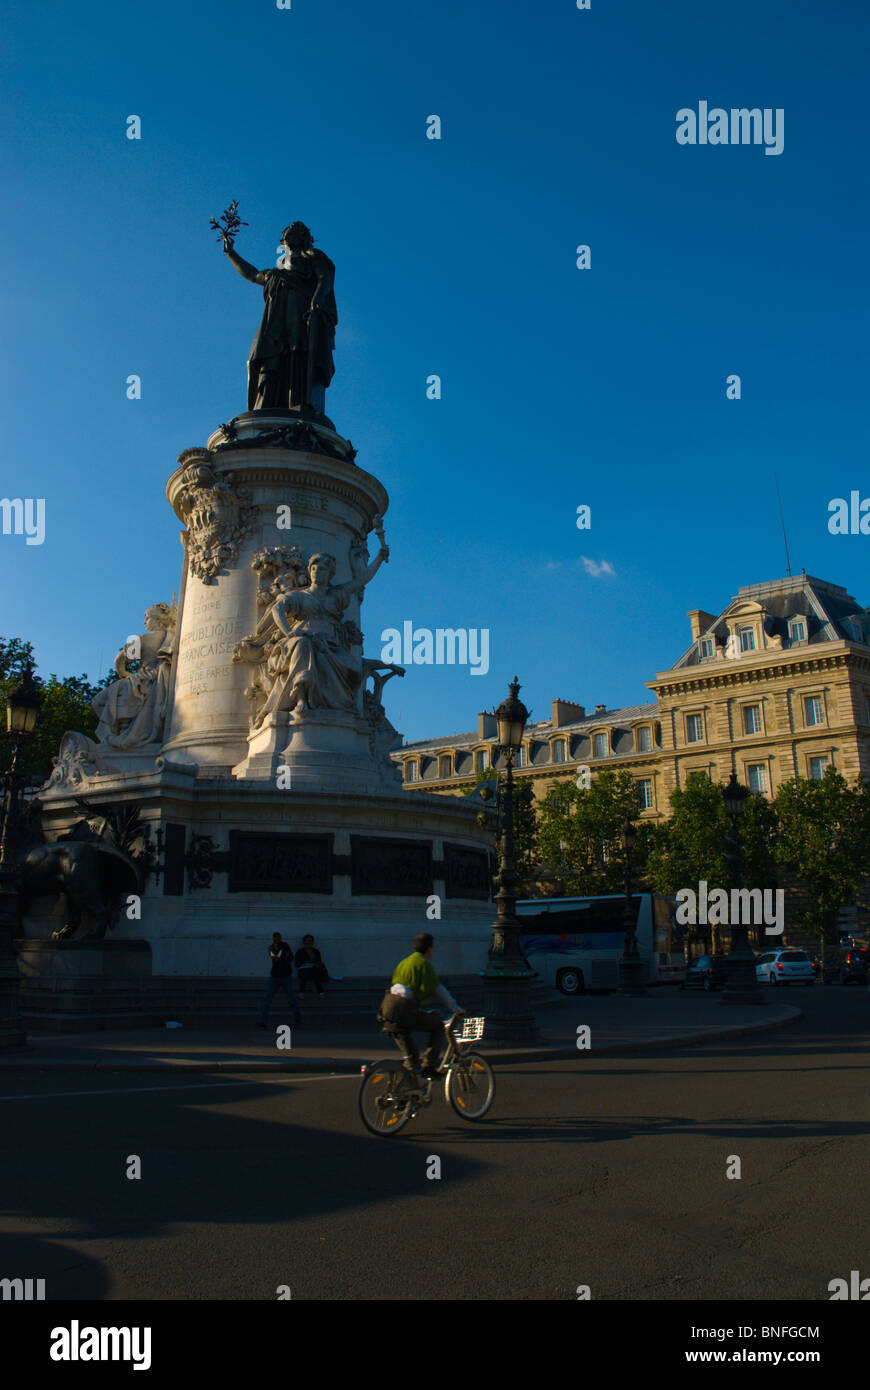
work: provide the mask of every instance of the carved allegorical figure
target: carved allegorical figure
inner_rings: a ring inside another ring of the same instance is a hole
[[[343,619],[352,595],[362,591],[389,556],[378,517],[375,522],[381,542],[379,553],[371,564],[344,584],[333,584],[337,561],[331,554],[315,554],[309,558],[306,570],[290,564],[285,578],[275,581],[280,596],[268,606],[254,634],[236,645],[234,661],[250,663],[258,669],[249,692],[250,698],[261,700],[252,717],[252,725],[259,728],[273,711],[302,712],[312,709],[359,710],[358,693],[363,680],[362,635],[356,625]]]
[[[161,742],[164,730],[171,660],[174,648],[178,606],[174,599],[172,606],[162,603],[150,607],[145,614],[146,632],[131,640],[118,652],[114,664],[120,679],[93,697],[92,706],[100,718],[95,737],[99,743],[126,750]],[[130,662],[138,661],[137,670],[131,669]]]
[[[323,415],[325,408],[325,392],[334,374],[333,349],[338,318],[334,290],[335,266],[329,258],[314,246],[311,231],[299,220],[284,229],[281,243],[283,254],[277,267],[261,271],[234,252],[234,239],[241,224],[234,202],[223,215],[223,226],[212,218],[211,227],[218,231],[226,256],[244,278],[263,287],[265,306],[261,324],[252,344],[248,364],[248,410],[310,406]]]

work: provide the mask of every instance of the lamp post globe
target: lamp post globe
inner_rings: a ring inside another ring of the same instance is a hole
[[[496,897],[497,911],[487,968],[480,973],[484,988],[484,1007],[487,1039],[493,1043],[534,1040],[538,1035],[538,1029],[530,1009],[529,986],[538,976],[529,966],[520,944],[520,923],[516,913],[516,876],[514,858],[513,768],[515,754],[521,746],[529,711],[518,697],[521,688],[515,676],[509,687],[509,695],[494,712],[498,746],[506,753],[506,769],[501,851]]]

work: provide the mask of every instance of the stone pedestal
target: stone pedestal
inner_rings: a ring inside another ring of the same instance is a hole
[[[30,1013],[39,1015],[41,1029],[51,1031],[86,1031],[128,1026],[131,1017],[143,1022],[142,1011],[152,973],[151,944],[141,939],[93,941],[20,939],[16,943],[21,981],[20,994],[21,1008],[25,1021]]]
[[[322,770],[331,772],[333,784],[343,756],[364,757],[371,771],[362,684],[355,707],[338,737],[331,728],[320,741],[309,732],[285,733],[288,716],[253,734],[250,726],[252,666],[233,660],[236,644],[253,633],[277,592],[268,593],[270,574],[262,567],[265,552],[296,547],[305,561],[314,553],[332,553],[337,563],[335,583],[350,581],[366,563],[364,546],[376,516],[385,513],[389,498],[379,481],[353,464],[351,446],[330,428],[300,418],[296,412],[275,410],[244,414],[210,436],[207,449],[185,450],[167,485],[167,496],[180,519],[187,523],[185,569],[179,607],[178,636],[164,757],[205,767],[223,768],[242,778],[273,777],[285,747],[307,767],[307,784],[314,786],[315,753],[323,753]],[[360,600],[354,595],[346,611],[346,620],[359,625]],[[348,785],[361,786],[360,770],[347,763]]]

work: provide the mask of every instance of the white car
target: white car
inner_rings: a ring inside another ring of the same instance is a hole
[[[812,961],[806,952],[794,949],[782,949],[762,954],[756,961],[756,976],[759,982],[774,985],[802,982],[806,985],[813,985],[815,976]]]

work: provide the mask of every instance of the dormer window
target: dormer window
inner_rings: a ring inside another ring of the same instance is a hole
[[[526,766],[526,749],[525,745],[521,745],[515,752],[514,757],[514,766],[517,768],[522,768]]]
[[[418,780],[419,776],[419,764],[417,760],[409,760],[405,765],[405,780],[408,782],[414,782]]]
[[[790,641],[794,643],[805,642],[807,634],[806,629],[806,624],[804,618],[793,618],[789,620],[788,629]]]
[[[715,640],[709,637],[700,639],[699,646],[699,655],[702,660],[711,659],[715,654]]]
[[[652,742],[651,729],[647,726],[642,726],[636,730],[636,743],[637,751],[643,752],[647,752],[651,751]]]
[[[608,754],[608,741],[606,733],[595,733],[593,740],[593,750],[595,758],[605,758]]]
[[[756,635],[755,628],[751,626],[744,626],[737,629],[740,651],[743,652],[748,652],[756,650]]]
[[[475,754],[475,770],[479,772],[488,770],[490,766],[490,752],[488,748],[483,750],[478,750]]]
[[[452,755],[447,754],[445,755],[440,755],[438,761],[438,772],[439,778],[450,778],[453,774],[453,762]]]
[[[551,758],[553,762],[564,762],[566,757],[566,742],[564,738],[554,740],[551,746]]]

